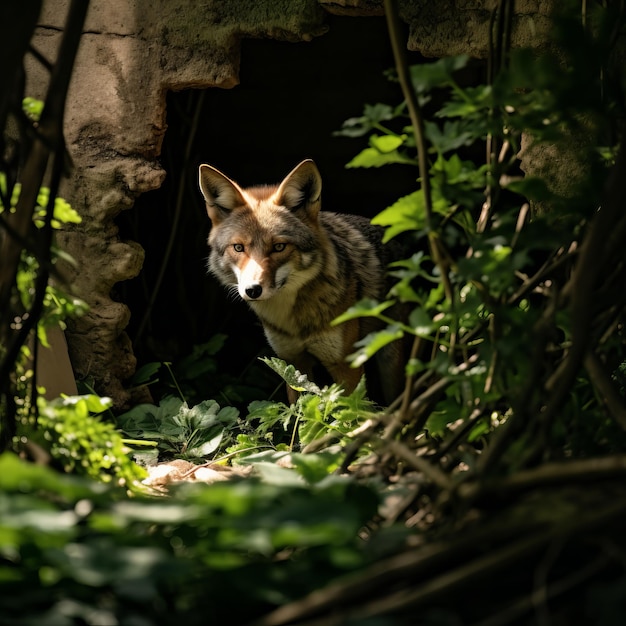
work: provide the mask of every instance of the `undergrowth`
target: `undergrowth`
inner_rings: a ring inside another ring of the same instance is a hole
[[[385,240],[402,235],[413,239],[417,253],[390,268],[397,281],[384,303],[361,302],[335,321],[375,315],[387,328],[357,344],[352,359],[358,365],[400,334],[413,340],[404,393],[388,408],[369,403],[363,382],[348,396],[335,385],[322,388],[276,358],[265,363],[301,394],[295,404],[256,399],[243,410],[234,407],[229,392],[195,399],[216,371],[224,337],[216,336],[180,364],[148,364],[132,383],[145,385],[167,370],[171,392],[156,404],[143,404],[111,417],[106,400],[90,395],[34,403],[29,349],[24,349],[14,376],[20,428],[12,447],[25,455],[31,445],[45,449],[71,476],[21,461],[11,452],[0,457],[0,607],[5,623],[167,624],[173,621],[284,624],[506,623],[539,615],[542,622],[564,623],[585,613],[618,619],[624,581],[624,474],[626,445],[623,388],[623,340],[626,218],[622,209],[625,163],[621,147],[622,85],[614,47],[624,16],[617,6],[591,3],[585,15],[565,14],[555,22],[554,51],[509,50],[501,11],[494,13],[495,40],[487,83],[466,88],[457,77],[471,61],[462,55],[406,69],[400,58],[390,78],[400,82],[405,103],[366,105],[362,115],[346,121],[340,134],[367,142],[348,167],[414,167],[417,187],[372,220],[385,228]],[[167,495],[146,492],[133,456],[144,465],[183,459],[201,465],[253,468],[217,483],[171,485]],[[552,147],[586,163],[585,171],[563,189],[541,173],[523,176],[519,158],[528,142]],[[70,296],[49,297],[39,328],[81,308]],[[36,269],[25,253],[18,293],[27,310]],[[405,320],[386,315],[397,300],[411,310]],[[425,105],[440,102],[430,120],[423,115]],[[484,162],[469,156],[484,152]]]

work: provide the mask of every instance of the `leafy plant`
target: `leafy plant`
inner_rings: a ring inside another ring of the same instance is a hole
[[[361,302],[336,320],[336,324],[356,317],[373,316],[386,323],[386,329],[363,340],[351,359],[359,365],[387,343],[404,334],[414,335],[416,357],[408,366],[407,390],[418,373],[429,403],[399,416],[400,423],[411,424],[418,433],[424,426],[441,436],[458,428],[458,417],[488,426],[488,431],[512,418],[509,410],[526,415],[541,411],[546,398],[529,387],[529,381],[551,375],[538,365],[538,353],[528,346],[548,343],[532,334],[539,323],[548,324],[559,296],[541,287],[561,281],[558,270],[573,259],[566,253],[590,216],[590,202],[573,203],[570,188],[566,197],[537,177],[520,177],[518,158],[523,131],[536,142],[560,142],[566,132],[581,132],[581,115],[595,121],[594,136],[598,140],[607,132],[603,114],[609,105],[587,91],[574,98],[575,87],[585,75],[597,83],[597,57],[580,57],[573,33],[593,47],[579,23],[565,20],[559,42],[574,70],[564,75],[561,64],[548,53],[538,59],[527,50],[509,50],[509,61],[489,85],[462,87],[456,76],[470,61],[463,55],[409,68],[405,90],[413,90],[415,101],[395,107],[385,104],[367,105],[361,117],[348,119],[339,134],[351,137],[369,136],[369,144],[346,167],[377,167],[390,164],[415,165],[420,188],[391,205],[371,221],[386,228],[385,240],[409,235],[424,249],[405,261],[392,265],[392,274],[399,280],[384,303]],[[557,328],[549,344],[556,354],[566,354],[570,335],[563,315],[558,322],[564,333],[559,341]],[[477,144],[488,147],[489,160],[482,164],[463,158],[459,152]],[[420,108],[435,94],[442,103],[432,120],[423,120]],[[398,301],[413,308],[405,320],[394,320],[386,313]],[[441,378],[441,393],[432,396],[426,389]],[[549,203],[553,210],[529,212],[527,201],[538,207]],[[602,408],[592,401],[588,408],[595,406],[597,423],[604,421]],[[593,173],[604,179],[599,159]],[[577,183],[580,189],[588,183],[586,178]]]
[[[234,463],[267,449],[279,452],[292,452],[299,448],[326,447],[333,443],[346,443],[353,432],[375,414],[374,405],[366,398],[364,380],[353,393],[346,396],[338,385],[320,388],[292,366],[277,358],[261,359],[301,394],[294,405],[268,401],[254,401],[249,405],[245,420],[239,420],[239,410],[229,406],[221,408],[215,400],[204,401],[190,408],[187,402],[172,396],[165,397],[158,406],[147,404],[138,405],[129,411],[116,417],[117,426],[138,445],[155,445],[152,451],[135,453],[137,458],[149,463],[171,458],[219,460],[223,450]],[[270,454],[264,459],[275,461],[281,457]]]
[[[323,389],[277,359],[266,362],[302,395],[295,404],[253,403],[245,420],[212,400],[199,403],[169,398],[122,417],[130,434],[156,444],[157,453],[227,460],[253,465],[253,477],[224,483],[173,487],[168,497],[128,499],[117,478],[119,434],[91,423],[88,409],[106,406],[94,398],[60,400],[51,416],[42,404],[43,424],[59,457],[69,464],[85,454],[89,464],[73,469],[108,478],[107,485],[28,464],[9,454],[0,457],[0,612],[7,623],[207,623],[406,623],[445,624],[548,620],[566,624],[585,612],[618,623],[623,602],[625,421],[623,406],[624,236],[624,158],[615,148],[605,123],[621,105],[608,85],[611,9],[592,4],[593,29],[568,20],[559,41],[561,57],[508,51],[504,41],[496,42],[491,65],[502,70],[487,85],[464,87],[456,74],[470,62],[459,56],[405,72],[398,62],[408,104],[371,106],[344,127],[349,136],[373,134],[356,165],[415,164],[418,186],[376,219],[387,228],[385,237],[408,236],[423,249],[391,268],[398,281],[384,303],[363,302],[338,320],[374,315],[386,324],[383,332],[364,339],[353,358],[362,363],[382,345],[404,333],[415,337],[404,396],[383,412],[374,412],[361,387],[346,398],[335,385]],[[607,160],[589,162],[588,175],[567,198],[547,178],[520,177],[517,160],[522,130],[556,144],[581,129],[581,117],[594,120],[590,153],[615,155],[614,175],[606,179]],[[218,342],[196,352],[189,376],[213,375]],[[397,299],[411,310],[406,319],[393,320],[390,307]],[[421,119],[421,105],[443,100],[433,120]],[[475,163],[476,148],[489,154],[485,163]],[[109,437],[114,444],[114,466],[105,449]],[[494,23],[507,17],[494,12]]]
[[[128,452],[117,429],[97,416],[109,409],[110,401],[91,395],[59,398],[49,402],[34,391],[33,352],[27,344],[22,344],[14,366],[15,385],[13,401],[18,413],[18,432],[12,440],[18,447],[28,443],[43,446],[65,471],[89,476],[105,482],[114,482],[136,491],[145,472],[128,458]],[[65,328],[65,319],[83,314],[87,308],[86,304],[58,284],[45,280],[36,327],[37,340],[45,347],[49,347],[46,330],[55,326]],[[55,196],[52,204],[50,188],[40,187],[33,213],[33,222],[37,229],[50,228],[57,230],[69,224],[81,224],[81,218],[66,200]],[[42,288],[40,277],[49,273],[42,274],[41,260],[31,249],[23,249],[15,278],[16,295],[24,312],[34,311],[39,292]],[[9,191],[6,174],[0,171],[0,212],[16,213],[23,186],[17,181]],[[35,122],[39,120],[43,106],[43,102],[27,97],[23,103],[24,112]],[[52,269],[61,258],[66,264],[74,261],[51,241],[49,261]],[[20,331],[30,315],[26,313],[13,321],[15,330]],[[51,207],[53,214],[48,216]]]
[[[37,328],[38,340],[47,347],[46,327],[57,326],[64,328],[64,320],[68,317],[81,316],[88,308],[84,301],[70,294],[64,288],[51,282],[46,285],[42,312]],[[40,263],[32,252],[24,250],[17,269],[16,286],[23,307],[27,310],[33,306],[37,279],[40,269]],[[58,230],[69,224],[77,224],[81,222],[81,218],[68,202],[61,198],[55,197],[51,227]],[[5,211],[14,212],[21,193],[21,183],[16,183],[13,187],[8,208],[3,206],[2,198],[8,196],[6,176],[0,171],[0,215]],[[39,191],[33,218],[34,224],[39,228],[43,228],[51,191],[43,186]],[[51,248],[51,262],[53,267],[59,260],[72,264],[74,260],[52,243]]]
[[[69,473],[82,474],[103,482],[112,482],[130,489],[137,489],[140,480],[146,476],[145,471],[129,459],[128,452],[121,435],[114,425],[101,419],[98,415],[110,409],[111,400],[92,395],[59,398],[48,402],[42,397],[38,398],[38,434],[49,449],[53,458],[62,464],[64,471]],[[24,430],[31,439],[36,437]]]
[[[287,439],[276,446],[278,450],[295,450],[298,446],[305,450],[314,448],[318,449],[318,444],[321,438],[325,447],[332,443],[346,443],[354,431],[375,414],[375,408],[372,402],[367,399],[364,379],[351,394],[345,395],[341,387],[335,384],[321,388],[289,364],[277,358],[266,358],[261,359],[295,390],[301,393],[294,405],[287,405],[281,402],[255,401],[249,405],[247,420],[254,423],[254,438],[249,434],[245,434],[238,438],[238,445],[230,447],[228,451],[232,453],[242,450],[250,453],[253,441],[257,437],[258,446],[263,447],[274,441],[277,426],[283,434],[289,435]]]
[[[163,399],[158,406],[150,404],[140,404],[129,411],[117,417],[117,424],[127,435],[135,439],[152,440],[157,447],[152,455],[143,453],[141,458],[156,460],[159,453],[170,458],[197,459],[206,457],[216,452],[220,447],[224,438],[237,425],[238,411],[235,407],[221,407],[213,400],[208,400],[189,408],[186,401],[170,396]]]
[[[8,453],[0,456],[0,609],[5,623],[137,623],[157,625],[183,619],[190,625],[206,623],[207,615],[227,623],[246,623],[266,609],[301,596],[311,585],[354,570],[369,560],[357,537],[358,530],[375,513],[378,499],[372,490],[343,476],[312,485],[287,479],[292,473],[284,469],[264,478],[211,485],[189,485],[175,491],[175,497],[157,499],[138,496],[129,501],[117,486],[60,474],[47,468],[27,463]]]

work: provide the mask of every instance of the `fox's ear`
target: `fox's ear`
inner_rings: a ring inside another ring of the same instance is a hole
[[[245,205],[246,201],[243,196],[241,188],[238,185],[212,166],[204,164],[199,166],[199,185],[206,202],[207,213],[214,225],[221,221],[235,208]]]
[[[308,159],[303,161],[290,172],[281,183],[275,195],[277,204],[281,205],[294,212],[304,210],[308,219],[317,219],[321,204],[321,191],[322,185],[321,176],[317,167],[312,160]]]

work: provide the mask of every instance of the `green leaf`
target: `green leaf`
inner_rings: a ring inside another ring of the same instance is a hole
[[[144,403],[136,406],[124,413],[117,416],[116,420],[119,427],[129,436],[139,438],[143,437],[152,438],[157,431],[157,424],[156,415],[158,411],[158,407],[152,404]],[[150,437],[147,436],[150,432]]]
[[[267,400],[258,400],[251,402],[248,406],[248,412],[247,419],[259,418],[267,415],[270,411],[274,411],[279,410],[279,403],[274,402]]]
[[[486,134],[488,127],[488,111],[493,105],[492,91],[491,87],[482,85],[477,87],[468,87],[454,92],[453,97],[436,112],[436,117],[453,117],[464,118],[472,123],[467,129],[471,128],[473,137],[477,138]]]
[[[66,476],[46,466],[38,465],[23,460],[14,454],[6,452],[0,455],[0,492],[26,494],[44,490],[68,501],[76,501],[83,498],[93,498],[100,493],[107,489],[100,483],[95,483],[76,476]]]
[[[321,392],[320,388],[308,379],[306,375],[300,372],[291,364],[287,364],[282,360],[275,357],[268,358],[264,357],[259,360],[264,362],[280,376],[284,379],[287,384],[295,390],[301,392],[306,391],[310,393],[317,394]]]
[[[333,136],[342,136],[352,138],[362,137],[371,131],[372,127],[366,117],[353,117],[344,121],[340,130],[332,132]]]
[[[528,176],[521,179],[508,182],[504,187],[512,192],[520,194],[530,200],[541,201],[546,201],[554,198],[554,194],[549,189],[545,180],[538,177]]]
[[[316,483],[324,479],[339,467],[343,455],[339,449],[335,451],[325,451],[314,454],[309,454],[291,453],[290,459],[296,470],[309,484]]]
[[[187,456],[191,458],[196,458],[208,456],[219,448],[224,436],[224,429],[220,429],[216,435],[191,448],[187,452]]]
[[[335,326],[354,319],[365,317],[380,317],[382,313],[395,303],[392,301],[387,301],[380,303],[372,299],[366,299],[361,300],[351,307],[345,312],[333,320],[330,325]]]
[[[370,137],[370,145],[381,153],[390,153],[396,150],[404,143],[406,136],[389,135],[377,136],[375,135]]]
[[[294,487],[300,487],[306,484],[302,476],[293,470],[278,466],[273,463],[258,462],[253,465],[264,483],[285,488]]]
[[[43,100],[36,99],[32,97],[25,97],[22,101],[22,109],[27,116],[32,120],[37,122],[40,118],[43,110],[44,104]]]
[[[145,476],[145,472],[133,463],[127,456],[121,433],[109,422],[104,421],[92,412],[101,412],[109,406],[110,401],[105,398],[101,399],[94,395],[64,397],[49,401],[40,396],[37,400],[39,415],[39,424],[50,447],[51,454],[61,463],[66,471],[83,473],[105,482],[117,481],[134,489],[140,479]]]
[[[413,85],[417,93],[421,93],[438,87],[451,86],[454,82],[452,76],[457,71],[465,67],[469,60],[469,56],[464,54],[459,56],[445,57],[434,62],[410,66],[410,72]]]
[[[213,357],[222,349],[227,339],[227,335],[218,333],[207,342],[200,344],[194,346],[191,353],[180,361],[175,367],[176,378],[179,380],[191,381],[207,374],[214,373],[217,369],[216,361]]]
[[[430,257],[426,256],[423,251],[419,251],[409,258],[394,262],[389,265],[390,270],[389,275],[395,278],[399,279],[392,287],[389,293],[403,302],[423,303],[426,297],[421,288],[419,292],[414,288],[413,283],[418,277],[423,285],[424,281],[433,282],[437,282],[437,279],[432,276],[429,270],[422,267],[423,262],[430,260]]]
[[[135,374],[131,378],[128,383],[132,387],[147,384],[158,380],[154,378],[160,370],[162,366],[162,362],[151,362],[145,364],[136,370]]]
[[[373,129],[378,127],[380,122],[392,119],[398,114],[391,106],[384,104],[378,104],[372,105],[366,104],[364,108],[364,115],[360,117],[353,117],[343,122],[341,130],[334,132],[334,136],[359,137],[365,135]]]
[[[76,406],[83,403],[86,410],[93,413],[100,413],[108,409],[112,406],[112,400],[107,397],[100,397],[94,394],[86,394],[88,395],[72,396],[64,396],[55,401],[55,406],[69,407],[70,406]]]
[[[489,423],[487,419],[482,419],[477,422],[470,432],[468,436],[468,442],[472,443],[476,441],[488,433],[491,429]]]
[[[78,224],[82,222],[80,215],[62,198],[56,197],[53,210],[53,218],[51,222],[52,227],[56,229],[61,229],[64,224],[74,223]],[[50,192],[48,188],[42,187],[39,192],[37,199],[37,205],[33,218],[34,222],[37,227],[43,227],[48,205]],[[19,192],[21,186],[16,185],[17,190],[13,190]]]
[[[455,150],[463,146],[470,145],[476,138],[475,134],[465,129],[466,125],[459,120],[451,121],[446,121],[441,128],[437,123],[427,120],[424,123],[425,134],[427,138],[432,145],[434,151],[443,154],[450,151]]]
[[[346,166],[348,168],[354,168],[361,167],[365,168],[378,167],[389,164],[402,164],[417,165],[416,160],[405,156],[396,150],[389,152],[381,153],[377,148],[371,147],[365,149],[350,161]]]
[[[422,230],[425,224],[425,208],[423,191],[421,189],[401,198],[389,207],[383,210],[371,220],[372,224],[382,226],[386,228],[383,240],[385,243],[401,233],[409,231]]]
[[[166,396],[160,401],[156,415],[157,419],[161,421],[170,421],[172,417],[178,415],[182,408],[187,408],[187,403],[175,396]]]
[[[451,423],[458,419],[458,415],[456,413],[458,410],[458,406],[454,405],[453,407],[456,411],[441,410],[437,411],[433,411],[427,420],[425,428],[432,436],[438,437],[442,437],[446,434],[447,426]]]
[[[398,112],[396,111],[389,105],[381,103],[378,103],[373,105],[367,104],[364,107],[364,117],[369,120],[372,124],[392,119],[398,115]]]
[[[55,227],[60,228],[64,224],[69,224],[71,223],[78,224],[82,222],[82,218],[71,206],[67,201],[60,197],[56,197],[54,207],[54,221],[56,221]]]
[[[235,425],[239,416],[239,410],[235,407],[227,406],[220,409],[217,415],[217,417],[221,423],[229,425]]]
[[[414,333],[418,336],[428,337],[438,326],[431,318],[425,310],[418,306],[417,308],[413,309],[409,316],[409,324],[412,328]]]
[[[390,324],[385,329],[369,334],[355,344],[359,349],[348,357],[353,367],[359,367],[371,358],[374,354],[387,345],[401,338],[404,334],[400,324]]]

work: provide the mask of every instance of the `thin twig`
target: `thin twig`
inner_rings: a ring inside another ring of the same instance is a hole
[[[332,583],[325,589],[317,590],[303,598],[279,608],[255,622],[250,626],[283,626],[297,624],[304,626],[344,624],[350,621],[393,614],[409,610],[414,612],[444,598],[449,601],[456,591],[470,584],[480,587],[481,581],[496,575],[512,565],[536,556],[554,542],[585,535],[598,528],[622,518],[626,512],[625,501],[619,501],[599,510],[586,511],[563,522],[512,541],[503,542],[486,551],[476,552],[490,540],[493,547],[495,541],[492,535],[473,534],[453,544],[436,545],[405,553],[380,562],[365,571],[347,579]],[[393,582],[411,580],[411,585],[403,585],[396,591]],[[437,568],[442,564],[449,566],[443,572]]]
[[[389,34],[399,81],[406,103],[415,139],[418,155],[419,174],[424,198],[424,215],[431,255],[435,264],[439,268],[447,298],[452,306],[454,299],[442,242],[440,238],[434,229],[431,186],[423,117],[416,93],[413,87],[402,40],[401,29],[398,13],[396,0],[385,0],[384,5]]]
[[[452,489],[452,483],[449,477],[435,465],[417,454],[401,442],[392,440],[387,442],[384,447],[384,451],[390,452],[396,457],[402,460],[413,469],[423,474],[441,489],[448,490]]]
[[[514,305],[527,295],[543,281],[550,276],[554,275],[555,271],[561,268],[565,263],[574,261],[578,253],[578,243],[574,241],[566,252],[563,248],[557,252],[555,256],[548,259],[536,273],[531,277],[526,278],[513,295],[508,298],[507,305]]]
[[[607,246],[608,239],[623,231],[626,227],[623,210],[626,200],[626,186],[625,182],[626,164],[626,147],[622,146],[619,152],[605,190],[605,201],[590,223],[587,233],[580,247],[580,253],[571,277],[563,291],[569,297],[571,318],[571,347],[556,372],[546,390],[550,394],[542,415],[544,423],[549,424],[560,409],[568,394],[585,356],[591,339],[589,328],[592,321],[594,301],[593,296],[599,278],[606,270],[606,266],[612,246]]]
[[[609,373],[604,367],[597,354],[591,349],[587,354],[584,360],[584,365],[590,377],[592,383],[595,387],[613,418],[622,429],[626,431],[626,407],[622,396],[614,384]]]
[[[417,96],[413,87],[402,41],[401,28],[398,13],[396,0],[384,0],[384,9],[398,77],[406,103],[415,138],[418,155],[419,173],[424,196],[425,212],[425,221],[428,232],[433,231],[432,212],[432,198],[427,155],[427,147],[425,138],[423,118]]]
[[[402,396],[402,402],[399,411],[402,421],[407,421],[407,414],[412,396],[412,391],[414,378],[413,374],[405,376],[405,384]],[[416,335],[413,340],[409,360],[409,362],[413,361],[419,353],[423,341],[422,338]]]
[[[477,465],[477,471],[483,474],[488,472],[499,460],[516,434],[525,426],[529,415],[533,414],[534,408],[533,400],[537,390],[541,388],[541,384],[544,373],[543,363],[545,356],[545,348],[550,338],[558,303],[558,296],[555,289],[541,317],[535,324],[532,331],[532,364],[530,368],[530,372],[517,392],[511,399],[512,412],[504,423],[493,433],[488,446],[478,460]]]
[[[431,402],[441,394],[447,387],[453,383],[455,379],[451,375],[438,380],[432,384],[422,393],[411,402],[408,413],[406,417],[410,418],[418,414],[421,409],[429,406]],[[406,423],[403,420],[404,416],[398,413],[388,425],[381,438],[386,441],[391,440]],[[465,371],[478,360],[478,355],[474,354],[465,361],[456,367],[456,373],[459,374]],[[418,424],[415,429],[420,429],[424,424]]]
[[[545,463],[536,468],[518,471],[507,478],[486,480],[473,483],[464,483],[458,487],[458,496],[474,502],[478,499],[500,497],[513,497],[516,493],[534,488],[557,485],[570,482],[578,484],[585,482],[591,482],[608,478],[615,478],[621,480],[626,476],[626,455],[614,456],[561,462]]]
[[[50,145],[58,149],[61,144],[63,129],[63,117],[69,84],[89,2],[84,0],[72,0],[57,59],[50,80],[50,85],[39,124],[39,131],[24,165],[22,178],[26,183],[22,187],[15,211],[7,216],[6,220],[23,239],[30,228],[37,197],[43,181],[50,152]],[[14,281],[21,249],[20,245],[10,237],[0,241],[0,257],[3,261],[0,265],[0,307],[6,307]]]

